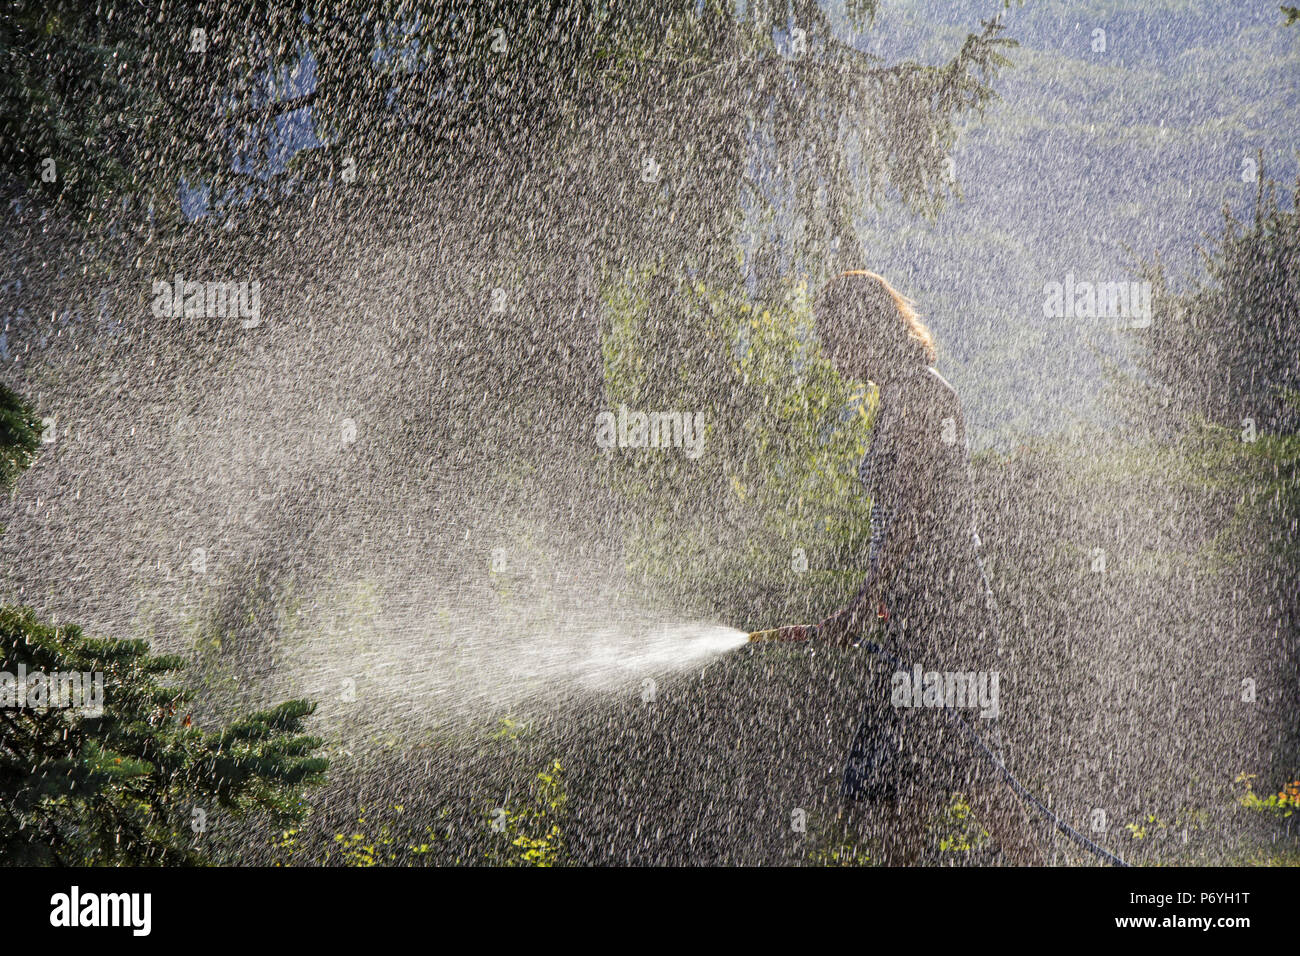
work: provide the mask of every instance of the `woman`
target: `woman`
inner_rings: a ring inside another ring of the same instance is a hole
[[[869,636],[893,657],[928,672],[992,675],[998,668],[996,609],[980,556],[964,421],[955,390],[934,370],[935,344],[911,303],[874,272],[851,271],[834,278],[818,297],[813,313],[825,353],[845,377],[878,385],[879,408],[859,475],[872,503],[868,575],[852,602],[814,627],[799,625],[751,634],[751,640],[814,641],[847,648]],[[939,708],[897,693],[911,676],[878,659],[868,696],[869,708],[853,743],[841,790],[849,804],[873,804],[885,810],[881,845],[888,863],[910,862],[919,856],[929,815],[954,791],[967,794],[974,814],[1014,863],[1038,862],[1027,813],[976,746]],[[996,753],[1000,753],[995,706],[958,711]]]

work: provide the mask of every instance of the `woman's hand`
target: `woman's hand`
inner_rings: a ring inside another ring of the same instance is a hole
[[[748,635],[749,642],[767,642],[771,641],[784,642],[797,642],[813,640],[817,634],[817,627],[812,625],[790,625],[776,629],[754,632]]]

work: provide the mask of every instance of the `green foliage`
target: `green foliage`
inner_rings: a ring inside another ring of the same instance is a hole
[[[39,448],[42,430],[41,424],[35,413],[22,398],[0,383],[0,491],[8,490],[21,472],[31,464]]]
[[[1300,213],[1296,207],[1300,186],[1298,181],[1289,211],[1279,204],[1276,185],[1261,176],[1253,220],[1243,225],[1225,208],[1222,232],[1203,254],[1205,275],[1186,289],[1174,290],[1159,260],[1145,266],[1140,277],[1152,282],[1152,325],[1141,331],[1140,365],[1155,394],[1139,406],[1145,415],[1157,401],[1162,419],[1173,415],[1199,417],[1236,427],[1243,418],[1252,418],[1260,428],[1296,430],[1300,408],[1286,397],[1300,391],[1300,365],[1296,362],[1294,344],[1300,337],[1300,244]]]
[[[6,15],[0,19],[0,53],[6,65],[0,87],[4,134],[1,152],[5,169],[50,195],[72,194],[85,203],[101,197],[106,188],[121,187],[129,180],[120,155],[105,147],[114,137],[114,120],[122,121],[128,112],[139,114],[141,105],[127,79],[126,64],[114,60],[133,46],[127,37],[96,30],[79,3],[17,3],[7,5]]]
[[[964,794],[952,794],[948,803],[930,827],[938,836],[939,851],[947,853],[967,853],[984,845],[988,840],[988,834],[973,816],[971,807]]]
[[[1244,793],[1239,799],[1240,805],[1248,809],[1269,814],[1280,819],[1290,818],[1300,807],[1300,779],[1293,780],[1283,786],[1281,790],[1266,797],[1260,797],[1253,789],[1253,781],[1256,775],[1243,773],[1237,777],[1237,782],[1244,785]]]
[[[973,817],[971,807],[964,794],[956,793],[950,796],[948,803],[934,813],[926,825],[926,843],[937,847],[941,854],[965,854],[983,847],[988,843],[988,834]],[[807,862],[819,866],[872,866],[872,857],[858,830],[862,823],[850,824],[842,817],[819,822],[812,829],[811,845],[806,855]]]
[[[336,850],[341,861],[347,866],[369,867],[377,864],[390,865],[400,863],[407,853],[418,856],[428,852],[429,843],[423,843],[417,846],[403,845],[400,850],[394,848],[399,844],[394,835],[394,824],[390,821],[382,821],[374,837],[368,837],[363,831],[369,822],[367,811],[363,807],[357,821],[358,829],[350,834],[335,833]],[[392,812],[399,817],[404,811],[403,805],[393,805]],[[430,827],[428,831],[430,840],[436,839]],[[324,862],[333,862],[331,853]]]
[[[1217,452],[1210,461],[1217,466],[1215,474],[1236,482],[1241,495],[1235,521],[1220,534],[1223,542],[1246,542],[1252,539],[1241,533],[1249,523],[1261,524],[1266,530],[1270,550],[1282,557],[1289,568],[1300,568],[1300,542],[1295,533],[1300,517],[1300,433],[1257,434],[1253,440],[1245,441],[1239,430],[1214,430],[1218,440],[1214,447]],[[1288,401],[1295,402],[1298,393],[1288,392]]]
[[[839,834],[838,838],[819,842],[810,849],[807,858],[810,863],[817,866],[836,867],[866,866],[871,865],[871,857],[869,852],[847,834]]]
[[[865,450],[874,400],[863,385],[843,381],[814,345],[805,287],[791,287],[785,299],[766,307],[690,280],[672,285],[661,273],[646,269],[608,287],[606,299],[610,323],[603,340],[607,408],[617,416],[621,405],[632,411],[703,413],[704,435],[701,455],[692,461],[683,449],[621,448],[603,453],[604,475],[624,503],[628,566],[645,584],[706,608],[744,617],[764,604],[766,613],[793,612],[786,601],[825,602],[829,593],[857,586],[855,563],[869,536],[869,500],[858,492],[856,468]],[[808,563],[807,573],[797,570],[800,550]]]
[[[1202,829],[1209,816],[1204,810],[1183,808],[1179,810],[1171,821],[1154,814],[1148,814],[1138,822],[1125,823],[1125,827],[1132,840],[1158,842],[1172,838],[1186,844],[1191,834]]]
[[[336,832],[320,853],[312,854],[303,844],[303,831],[298,827],[287,828],[271,840],[276,867],[294,865],[367,867],[384,866],[459,865],[461,858],[435,857],[435,851],[446,846],[449,840],[446,824],[451,812],[445,808],[438,813],[439,828],[431,824],[418,828],[412,826],[403,805],[394,803],[378,820],[374,810],[361,806],[354,825],[346,832]]]
[[[492,851],[489,855],[490,862],[508,866],[552,867],[566,862],[565,827],[568,797],[561,763],[556,759],[547,769],[539,772],[530,787],[527,797],[517,809],[504,808],[503,828],[498,835],[513,849]],[[488,823],[496,824],[497,817],[491,816]]]
[[[522,724],[511,717],[507,716],[499,719],[497,729],[488,739],[495,741],[516,741],[529,734],[530,728],[528,724]]]
[[[673,162],[674,190],[592,190],[587,223],[610,262],[653,245],[707,263],[729,242],[741,191],[772,213],[802,221],[798,251],[821,269],[834,242],[853,248],[853,222],[864,204],[893,195],[910,208],[932,216],[955,191],[945,165],[963,118],[986,107],[1012,45],[999,22],[984,23],[934,64],[909,61],[890,63],[860,50],[842,30],[870,28],[877,0],[855,0],[836,18],[816,2],[747,5],[681,0],[592,5],[568,0],[531,4],[390,0],[360,8],[344,0],[284,0],[268,6],[241,0],[185,0],[148,11],[135,0],[35,3],[19,0],[0,22],[0,52],[7,66],[0,90],[0,167],[33,188],[107,221],[120,213],[119,200],[179,225],[178,185],[207,184],[213,207],[276,202],[335,183],[347,163],[363,182],[400,189],[442,179],[448,165],[490,155],[499,167],[574,148],[624,170],[637,171],[645,153]],[[297,152],[283,170],[273,165],[275,124],[296,110],[307,110],[320,147]],[[751,170],[758,141],[789,177],[791,206],[778,211]],[[311,88],[291,87],[289,81],[308,53],[315,68]],[[782,40],[793,23],[806,33],[807,51],[795,55]],[[46,158],[59,169],[53,182],[41,179]],[[643,215],[648,202],[664,214]],[[521,199],[549,207],[550,198]]]
[[[1207,492],[1230,509],[1231,519],[1218,528],[1211,547],[1196,555],[1203,569],[1217,574],[1232,564],[1262,569],[1266,588],[1277,587],[1282,601],[1293,602],[1293,582],[1300,558],[1295,530],[1300,520],[1300,369],[1295,360],[1295,342],[1300,339],[1300,281],[1294,264],[1300,256],[1300,217],[1294,201],[1300,197],[1300,183],[1287,210],[1277,201],[1277,184],[1261,177],[1253,218],[1244,224],[1225,211],[1223,230],[1202,250],[1206,274],[1182,289],[1173,287],[1159,261],[1145,267],[1140,277],[1152,281],[1152,325],[1138,334],[1140,376],[1116,376],[1117,405],[1140,434],[1157,438],[1140,444],[1163,484]],[[1183,810],[1171,824],[1155,812],[1126,827],[1134,840],[1151,840],[1199,828],[1204,812]],[[1246,793],[1238,798],[1241,807],[1285,817],[1293,811],[1298,792],[1290,783],[1266,798],[1253,793],[1250,774],[1240,775]],[[1274,772],[1281,772],[1294,755],[1298,740],[1292,727],[1273,754]],[[1285,695],[1295,681],[1287,676]]]
[[[103,674],[102,712],[69,708],[5,708],[0,716],[0,859],[11,864],[167,864],[203,862],[202,833],[214,827],[221,814],[265,813],[278,820],[297,820],[304,814],[304,788],[322,782],[328,761],[315,755],[322,742],[302,731],[316,705],[298,699],[252,714],[211,732],[196,727],[187,711],[191,694],[161,681],[184,665],[178,657],[150,655],[146,642],[88,638],[76,627],[41,623],[30,609],[0,608],[0,671],[17,673],[19,664],[32,671]]]
[[[1153,323],[1144,331],[1137,356],[1142,378],[1115,376],[1116,405],[1140,431],[1161,433],[1201,484],[1231,493],[1238,501],[1235,518],[1217,537],[1222,553],[1240,558],[1263,533],[1270,548],[1292,568],[1300,567],[1300,549],[1294,531],[1300,518],[1300,366],[1295,362],[1294,343],[1300,339],[1300,274],[1293,265],[1300,259],[1299,183],[1289,211],[1279,205],[1274,182],[1261,181],[1253,221],[1245,226],[1226,213],[1222,234],[1204,254],[1207,275],[1182,290],[1172,288],[1159,261],[1144,267],[1143,277],[1153,283]]]

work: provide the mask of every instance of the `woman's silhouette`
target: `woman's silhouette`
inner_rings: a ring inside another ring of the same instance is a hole
[[[980,555],[964,419],[955,390],[932,368],[936,346],[910,302],[875,273],[853,270],[831,280],[815,301],[814,316],[825,353],[844,375],[879,387],[879,406],[859,475],[872,504],[867,576],[852,602],[814,627],[797,625],[751,635],[751,640],[816,641],[847,648],[868,635],[891,654],[927,673],[981,675],[986,692],[999,663],[996,611]],[[882,661],[875,661],[866,712],[850,752],[841,788],[848,805],[873,804],[883,811],[880,839],[887,863],[911,862],[919,855],[929,814],[954,791],[966,794],[976,817],[1014,863],[1037,861],[1033,832],[1021,804],[943,711],[897,693],[903,678]],[[997,753],[1000,749],[996,718],[986,707],[959,711]]]

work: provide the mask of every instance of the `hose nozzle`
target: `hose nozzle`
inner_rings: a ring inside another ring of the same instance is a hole
[[[817,627],[808,625],[793,625],[774,629],[755,632],[748,635],[749,642],[799,642],[811,640],[816,636]]]

